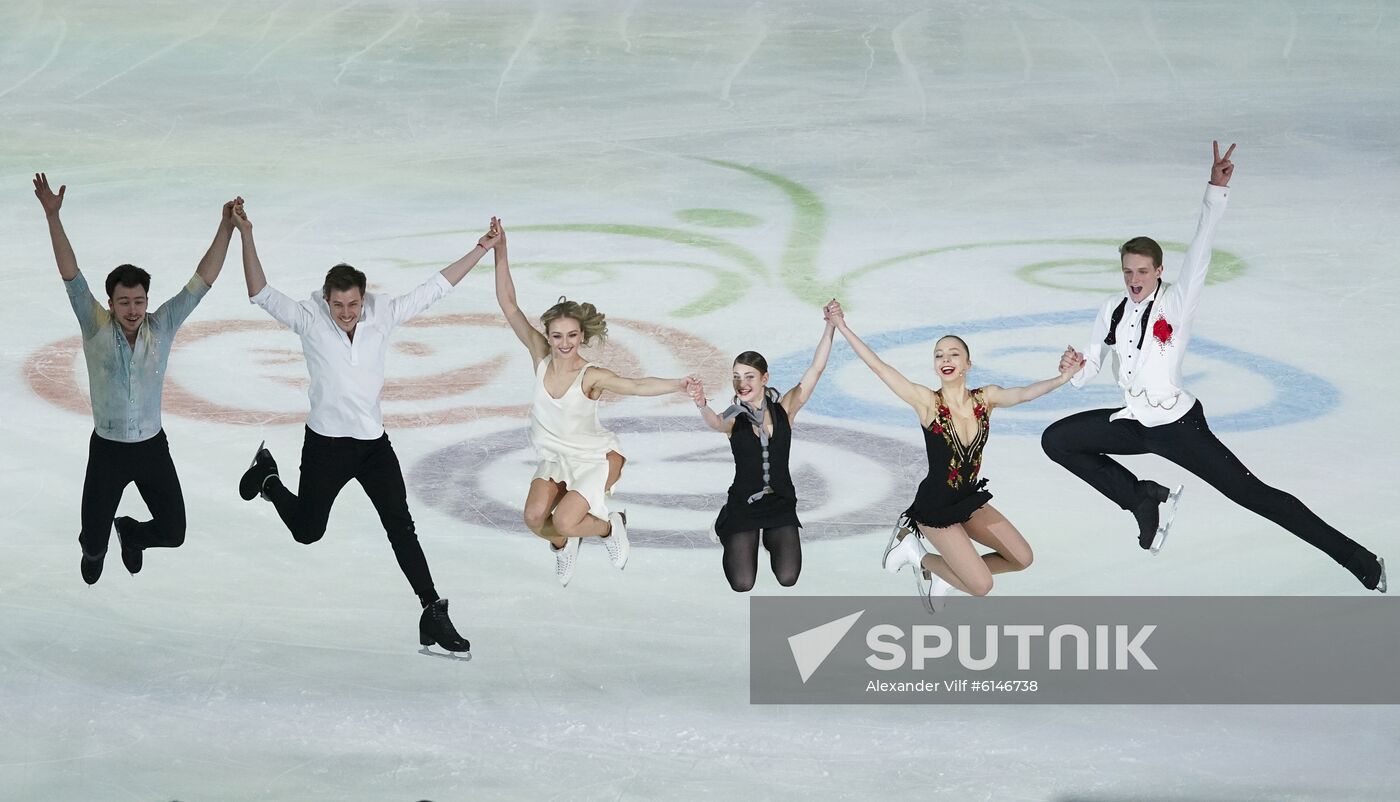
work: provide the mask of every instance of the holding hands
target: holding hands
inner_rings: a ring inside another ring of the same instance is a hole
[[[684,391],[689,394],[692,400],[698,408],[705,407],[708,403],[704,390],[702,381],[698,378],[693,376],[687,376],[683,381]]]
[[[823,309],[823,313],[824,319],[831,325],[839,329],[844,326],[844,314],[841,305],[834,297]]]
[[[478,240],[477,245],[488,251],[496,247],[505,243],[505,233],[499,219],[493,216],[491,219],[488,231]]]
[[[1076,350],[1072,346],[1068,346],[1060,358],[1059,367],[1059,373],[1061,377],[1067,379],[1078,373],[1084,364],[1084,357],[1082,353]]]
[[[231,225],[242,233],[250,232],[252,226],[244,208],[244,199],[240,196],[224,205],[224,222]]]

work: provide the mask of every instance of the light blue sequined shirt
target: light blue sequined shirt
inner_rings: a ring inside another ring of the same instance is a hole
[[[161,397],[166,367],[176,331],[210,288],[197,274],[176,294],[153,313],[147,313],[138,330],[133,350],[113,316],[92,294],[81,271],[72,280],[65,282],[66,291],[81,329],[95,430],[100,437],[117,442],[140,442],[155,436],[161,429]]]

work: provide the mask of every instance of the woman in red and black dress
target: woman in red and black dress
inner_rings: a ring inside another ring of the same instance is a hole
[[[904,512],[886,548],[883,562],[885,569],[896,573],[906,565],[913,566],[931,610],[940,606],[939,599],[953,589],[981,597],[993,588],[993,574],[1023,570],[1033,561],[1031,547],[1013,524],[988,503],[992,497],[984,488],[987,480],[979,478],[983,448],[988,438],[991,410],[1030,401],[1061,386],[1078,370],[1080,357],[1070,348],[1061,363],[1067,367],[1056,377],[1022,387],[1008,388],[991,385],[969,390],[964,379],[972,365],[967,344],[959,337],[950,334],[936,341],[933,364],[941,383],[937,390],[913,382],[882,360],[847,325],[838,303],[828,314],[859,357],[892,390],[919,414],[929,461],[929,475],[920,483],[913,504]],[[981,556],[974,544],[985,545],[994,551]]]

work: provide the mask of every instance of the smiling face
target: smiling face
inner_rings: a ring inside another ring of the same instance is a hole
[[[352,334],[361,316],[363,304],[363,294],[357,286],[347,290],[332,289],[325,297],[332,317],[338,327],[348,334]]]
[[[1154,264],[1154,260],[1149,256],[1132,253],[1124,253],[1121,257],[1123,278],[1129,296],[1134,303],[1139,303],[1156,290],[1163,269],[1161,265]]]
[[[755,405],[764,398],[769,376],[767,372],[761,371],[754,366],[735,362],[733,366],[732,380],[735,393],[741,401],[750,405]]]
[[[583,344],[583,330],[579,321],[572,318],[562,317],[550,321],[546,328],[546,335],[555,358],[563,360],[572,358],[576,355]]]
[[[960,383],[971,366],[970,358],[966,348],[957,337],[947,336],[938,340],[935,346],[934,361],[934,368],[944,385]]]
[[[146,314],[147,306],[147,291],[141,286],[126,286],[118,284],[113,289],[109,301],[109,310],[126,336],[133,337],[138,330]]]

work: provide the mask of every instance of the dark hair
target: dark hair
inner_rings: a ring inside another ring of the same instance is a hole
[[[1160,245],[1154,240],[1148,237],[1135,237],[1122,244],[1119,249],[1120,257],[1127,254],[1132,254],[1151,258],[1154,267],[1161,267],[1163,263],[1163,251]]]
[[[943,339],[954,339],[960,344],[969,362],[971,361],[970,349],[965,341],[960,336],[952,334],[945,334],[935,341],[935,345]]]
[[[115,289],[118,285],[128,287],[141,286],[148,294],[151,277],[148,272],[131,264],[121,264],[109,273],[106,279],[107,296],[111,298]]]
[[[363,297],[366,290],[366,278],[364,273],[346,263],[340,263],[331,268],[328,272],[323,287],[323,298],[328,299],[331,291],[347,291],[353,288],[358,288]]]
[[[757,352],[753,351],[745,351],[737,356],[733,363],[753,367],[761,373],[768,373],[768,365],[765,358]]]

